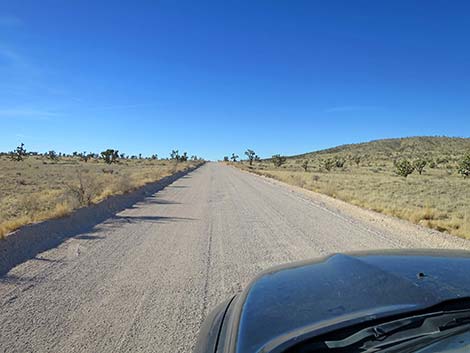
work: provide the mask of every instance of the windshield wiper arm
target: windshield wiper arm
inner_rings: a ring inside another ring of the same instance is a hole
[[[470,325],[470,310],[459,310],[457,311],[429,313],[396,320],[363,329],[341,340],[331,341],[324,341],[325,345],[331,349],[351,347],[355,347],[364,351],[374,348],[375,351],[380,347],[387,347],[408,341],[428,336],[441,336],[441,334],[453,334],[461,331],[457,329],[465,325]]]

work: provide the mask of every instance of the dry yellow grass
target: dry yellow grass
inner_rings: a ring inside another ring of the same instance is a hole
[[[164,160],[123,160],[119,163],[109,165],[100,160],[91,160],[86,163],[75,158],[63,158],[58,161],[54,161],[38,156],[30,156],[19,162],[13,161],[5,156],[0,156],[0,238],[24,225],[53,218],[63,217],[77,208],[90,203],[97,203],[112,195],[121,194],[131,191],[148,183],[156,181],[164,177],[185,169],[199,162],[177,162]],[[80,193],[84,199],[80,199]]]
[[[331,196],[362,207],[411,221],[411,222],[466,238],[470,238],[470,179],[463,179],[450,164],[433,168],[426,167],[422,176],[415,172],[406,178],[395,175],[393,163],[385,158],[372,159],[370,153],[368,160],[359,166],[346,158],[345,168],[335,168],[329,172],[321,169],[319,160],[325,156],[303,157],[288,159],[286,164],[280,167],[276,167],[269,161],[255,162],[251,168],[247,163],[230,163],[240,168],[294,185]],[[301,162],[309,157],[309,167],[307,173],[302,169]]]

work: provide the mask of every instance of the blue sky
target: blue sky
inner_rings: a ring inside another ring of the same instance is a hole
[[[470,136],[470,1],[334,1],[283,1],[279,0],[249,1],[80,1],[18,0],[0,2],[0,151],[11,150],[22,141],[29,150],[99,151],[109,147],[131,154],[158,154],[165,157],[173,148],[214,159],[251,148],[264,157],[277,153],[296,154],[337,145],[387,137],[422,135]]]

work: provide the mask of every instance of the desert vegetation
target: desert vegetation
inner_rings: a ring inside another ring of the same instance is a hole
[[[361,144],[347,145],[291,157],[283,157],[279,155],[250,164],[246,161],[231,164],[243,169],[346,201],[360,206],[408,220],[421,225],[470,239],[470,170],[470,138],[430,137],[414,137],[409,138],[379,140]]]
[[[5,153],[0,153],[0,238],[12,231],[26,224],[67,215],[77,208],[99,202],[112,195],[125,193],[174,173],[202,163],[201,159],[196,156],[189,158],[186,152],[181,154],[176,150],[171,154],[170,159],[158,159],[156,154],[146,158],[137,156],[127,156],[114,149],[107,149],[99,153],[75,152],[71,154],[67,154],[50,151],[46,153],[28,152],[23,143],[11,152]]]

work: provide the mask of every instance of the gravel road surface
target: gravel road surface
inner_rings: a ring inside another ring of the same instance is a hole
[[[135,206],[96,226],[92,232],[82,234],[17,266],[0,279],[0,352],[191,352],[202,320],[213,306],[239,290],[258,272],[273,265],[344,251],[391,248],[469,248],[469,242],[357,208],[329,198],[300,190],[220,164],[208,163]]]

